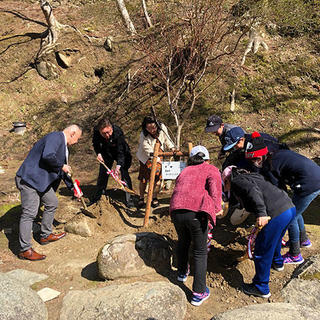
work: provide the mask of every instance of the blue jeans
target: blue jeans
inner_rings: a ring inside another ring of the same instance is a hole
[[[290,243],[290,253],[295,256],[300,253],[300,237],[301,233],[305,233],[304,220],[302,216],[303,212],[307,209],[311,202],[320,194],[320,190],[318,190],[306,196],[299,196],[296,192],[293,196],[292,200],[295,205],[296,209],[296,216],[288,227],[288,231]],[[307,239],[302,239],[303,241]]]
[[[259,290],[263,294],[268,294],[270,290],[269,289],[269,285],[270,271],[272,263],[277,266],[283,266],[283,259],[281,255],[281,242],[282,238],[286,231],[288,226],[294,217],[295,215],[295,207],[292,207],[271,220],[259,233],[256,240],[254,253],[254,257],[255,269],[256,273],[254,277],[252,282]]]

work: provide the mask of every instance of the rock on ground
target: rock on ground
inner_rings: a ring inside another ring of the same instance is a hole
[[[6,274],[15,279],[21,282],[25,285],[30,286],[37,282],[39,282],[48,278],[48,276],[44,274],[41,274],[26,270],[22,269],[16,269],[6,273]]]
[[[100,278],[113,280],[119,278],[130,277],[134,277],[152,273],[156,271],[166,271],[170,270],[170,266],[172,251],[169,243],[164,236],[149,232],[142,232],[144,233],[129,234],[116,237],[107,242],[100,251],[97,258],[97,262]]]
[[[65,231],[74,234],[79,235],[83,237],[90,237],[95,233],[96,227],[96,220],[85,216],[83,214],[79,214],[75,216],[72,219],[67,222],[64,228]]]
[[[285,301],[294,304],[298,305],[298,304],[312,308],[319,311],[319,317],[313,319],[320,319],[320,281],[316,280],[308,280],[294,279],[282,290],[282,294],[285,299]]]
[[[20,281],[14,279],[8,275],[0,273],[0,320],[47,320],[48,316],[47,310],[45,305],[36,292],[32,290],[27,286],[23,285]]]
[[[125,319],[136,320],[144,320],[148,319],[159,320],[181,320],[185,317],[187,300],[184,293],[179,287],[167,282],[138,282],[130,284],[113,285],[102,288],[84,291],[70,291],[64,298],[60,316],[60,320],[121,320]]]
[[[297,269],[294,272],[294,276],[304,280],[308,279],[309,280],[316,279],[320,280],[320,254],[318,254],[307,258],[304,264],[298,265]]]
[[[298,304],[312,308],[320,312],[320,259],[320,255],[314,255],[316,256],[309,257],[304,264],[298,266],[294,273],[294,278],[282,289],[282,294],[286,302],[294,304]],[[319,317],[316,319],[320,319],[320,315]]]
[[[311,320],[320,319],[320,312],[305,306],[287,303],[263,303],[265,304],[252,305],[244,307],[245,308],[236,309],[219,314],[213,317],[211,320],[233,320],[237,319],[246,320],[287,320]]]

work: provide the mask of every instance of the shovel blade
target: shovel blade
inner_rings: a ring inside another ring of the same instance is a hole
[[[81,212],[85,215],[92,218],[97,218],[94,214],[86,209],[82,208],[81,207]]]

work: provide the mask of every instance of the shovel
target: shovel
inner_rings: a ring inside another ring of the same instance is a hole
[[[85,202],[82,196],[81,195],[80,199],[84,208],[80,208],[81,212],[87,216],[92,218],[96,218],[96,217],[93,213],[89,211]],[[75,182],[72,176],[72,175],[67,174],[70,178],[73,184],[74,186],[75,184]]]
[[[121,186],[121,189],[129,193],[137,195],[138,194],[134,191],[125,186],[121,183],[119,179],[113,177],[116,182]],[[107,171],[111,171],[104,162],[103,162],[99,160],[98,161],[99,163],[105,167]]]

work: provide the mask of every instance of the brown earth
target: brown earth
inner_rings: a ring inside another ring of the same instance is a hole
[[[49,275],[48,279],[34,285],[33,289],[38,290],[44,287],[50,287],[62,293],[59,297],[46,303],[49,313],[49,320],[59,319],[59,313],[64,295],[70,290],[82,290],[102,287],[107,285],[132,282],[139,280],[148,281],[156,281],[160,280],[169,281],[181,287],[190,299],[192,284],[192,272],[186,283],[182,285],[176,281],[175,262],[172,270],[168,270],[166,274],[156,274],[130,279],[121,279],[114,281],[102,281],[97,275],[96,258],[99,250],[106,241],[120,234],[146,231],[155,232],[166,236],[175,248],[177,238],[175,230],[168,214],[168,205],[170,198],[170,192],[166,191],[161,193],[161,206],[151,213],[149,225],[143,228],[144,212],[136,209],[126,209],[123,204],[124,196],[121,190],[113,189],[117,186],[110,181],[109,202],[105,197],[98,203],[88,208],[98,216],[96,233],[92,237],[86,238],[71,234],[57,242],[42,247],[36,240],[33,241],[35,250],[48,256],[44,261],[34,262],[17,259],[16,255],[18,247],[17,235],[20,206],[17,200],[19,196],[14,186],[13,180],[18,163],[12,163],[5,168],[2,180],[0,202],[8,207],[0,220],[1,231],[0,238],[1,251],[0,256],[1,261],[0,270],[4,272],[19,268]],[[248,233],[253,221],[250,217],[245,223],[238,227],[231,227],[226,218],[218,221],[214,231],[213,246],[208,255],[208,264],[207,283],[211,290],[211,298],[200,307],[193,307],[188,304],[186,319],[209,319],[217,313],[255,303],[264,303],[265,299],[249,297],[240,291],[242,281],[249,282],[254,275],[254,266],[252,261],[246,260],[237,264],[236,259],[242,255],[246,247],[245,237]],[[56,214],[55,231],[63,229],[64,223],[80,212],[81,204],[72,199],[72,195],[62,183],[58,192],[59,200],[59,207]],[[304,258],[319,252],[320,246],[319,236],[320,232],[319,199],[310,206],[305,215],[308,233],[313,244],[311,248],[302,250]],[[283,272],[271,271],[270,284],[272,295],[268,302],[278,302],[282,300],[280,291],[291,277],[296,266],[286,266]],[[93,193],[94,169],[90,174],[83,172],[77,172],[82,181],[84,194],[88,196]],[[135,182],[136,173],[132,172],[132,177]]]
[[[132,56],[124,39],[124,34],[114,1],[52,1],[56,5],[54,13],[60,23],[77,26],[85,37],[71,31],[65,32],[59,40],[59,48],[75,50],[73,64],[70,69],[61,69],[61,77],[51,82],[40,77],[34,68],[28,69],[39,49],[40,40],[36,33],[44,32],[45,28],[40,23],[45,21],[36,1],[0,1],[0,8],[0,131],[0,167],[5,170],[0,176],[0,271],[4,272],[19,268],[47,274],[50,278],[32,286],[35,291],[48,286],[61,292],[59,297],[46,303],[50,320],[58,319],[63,297],[69,290],[76,289],[82,290],[138,280],[153,281],[159,280],[170,281],[180,286],[190,299],[192,284],[192,275],[184,285],[177,283],[175,271],[170,269],[166,274],[156,274],[134,279],[125,279],[114,281],[101,281],[98,277],[95,261],[99,250],[106,241],[119,234],[144,231],[150,231],[165,235],[175,247],[177,236],[168,214],[169,192],[161,193],[161,207],[153,211],[148,228],[142,228],[144,212],[126,209],[123,204],[123,194],[111,180],[109,184],[110,206],[106,200],[101,202],[103,215],[97,221],[97,231],[90,239],[68,234],[66,238],[42,247],[34,240],[34,249],[48,256],[44,261],[32,262],[17,259],[17,234],[20,211],[19,194],[14,184],[15,173],[35,141],[48,132],[61,129],[70,122],[80,123],[84,128],[84,137],[71,151],[70,160],[76,176],[81,182],[86,198],[93,195],[98,168],[91,145],[91,130],[95,120],[104,115],[110,116],[124,129],[134,156],[142,118],[150,109],[142,104],[128,110],[121,105],[116,89],[120,90],[126,75],[119,71]],[[216,87],[206,93],[207,103],[195,110],[191,121],[184,128],[182,145],[190,141],[208,146],[216,166],[222,165],[216,159],[216,152],[219,145],[216,138],[204,133],[203,127],[208,114],[219,112],[228,123],[237,123],[249,132],[260,130],[282,138],[295,150],[313,159],[319,159],[320,147],[319,79],[314,76],[314,70],[319,70],[319,46],[314,42],[303,39],[284,40],[279,37],[267,40],[271,51],[260,53],[257,57],[247,56],[248,65],[243,70],[244,76],[239,78],[237,112],[230,114],[228,96],[228,81],[218,83]],[[239,289],[242,282],[249,282],[254,274],[254,264],[248,260],[235,265],[236,259],[243,254],[246,246],[245,237],[253,221],[249,221],[238,227],[231,227],[225,219],[218,221],[214,231],[213,247],[208,256],[207,282],[211,289],[211,297],[199,308],[188,305],[186,319],[209,319],[217,313],[251,304],[265,302],[265,300],[246,296]],[[320,200],[316,199],[304,215],[308,232],[313,245],[310,249],[302,249],[304,258],[320,252]],[[58,193],[59,206],[56,216],[56,231],[63,229],[64,223],[80,212],[81,204],[72,199],[72,194],[62,183]],[[272,295],[269,301],[274,302],[282,301],[280,291],[292,275],[296,266],[287,266],[283,272],[271,271],[270,284]],[[10,132],[12,122],[20,120],[27,121],[27,132],[23,137]],[[104,51],[103,44],[106,36],[114,36],[115,46],[113,53]],[[138,190],[137,171],[138,161],[134,160],[131,174],[135,190]],[[159,111],[161,118],[170,127],[174,126],[166,109]],[[107,85],[95,73],[103,66]],[[92,44],[86,36],[91,36]],[[98,212],[99,208],[89,208]]]

